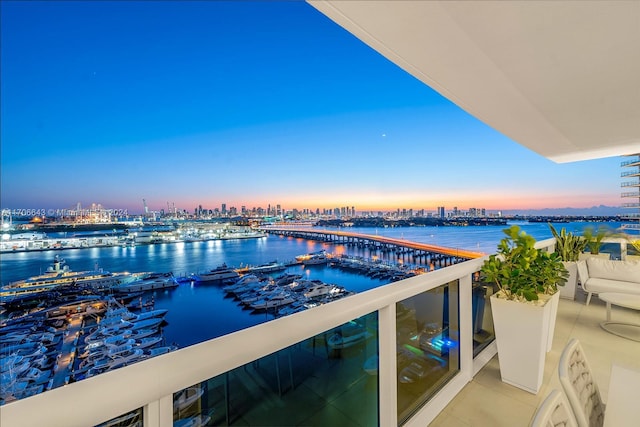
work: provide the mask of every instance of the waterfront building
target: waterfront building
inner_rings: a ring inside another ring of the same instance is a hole
[[[476,329],[482,298],[474,293],[473,278],[483,260],[477,259],[401,281],[126,367],[3,406],[0,412],[0,425],[94,425],[130,413],[141,414],[145,426],[171,426],[184,409],[199,417],[219,417],[219,423],[322,425],[403,426],[448,425],[527,425],[546,391],[558,386],[556,375],[560,349],[571,336],[585,340],[595,374],[604,383],[613,354],[637,361],[637,344],[606,333],[597,326],[605,314],[604,304],[561,301],[559,311],[565,320],[559,327],[547,363],[542,393],[531,395],[501,383],[497,371],[496,346]],[[640,58],[635,53],[640,42],[637,23],[640,16],[639,2],[347,2],[338,0],[309,3],[348,31],[476,117],[521,144],[554,161],[564,162],[640,153],[637,80]],[[442,366],[415,366],[411,363],[398,376],[397,367],[413,356],[397,343],[429,352]],[[185,407],[189,396],[204,396],[205,386],[227,403],[209,413],[206,400],[198,400],[200,409]],[[419,331],[403,328],[407,319],[416,319],[419,307],[429,307],[420,315],[425,327]],[[445,322],[455,342],[443,340],[434,346]],[[367,341],[354,355],[350,343]],[[246,417],[229,419],[232,409]],[[314,367],[321,376],[309,375],[309,365]],[[433,369],[439,373],[435,376],[423,375]],[[552,249],[554,241],[540,243]],[[449,160],[454,168],[457,152]]]
[[[624,179],[621,185],[623,189],[621,196],[625,201],[621,206],[628,211],[624,216],[625,223],[622,227],[629,233],[640,234],[640,153],[636,153],[625,156],[621,164],[623,171],[620,176]]]

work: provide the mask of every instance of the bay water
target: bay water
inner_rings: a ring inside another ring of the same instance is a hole
[[[172,272],[178,277],[209,270],[224,263],[230,266],[257,265],[275,261],[286,262],[298,255],[324,250],[330,253],[370,257],[369,250],[306,240],[269,235],[264,238],[171,243],[125,247],[75,249],[56,251],[5,253],[0,256],[0,272],[2,285],[44,272],[55,256],[60,255],[73,271],[93,270],[97,266],[111,272],[130,271]],[[254,313],[241,307],[233,299],[226,297],[220,286],[185,282],[175,289],[153,291],[155,307],[170,310],[165,318],[168,323],[163,332],[167,344],[174,343],[182,348],[273,319],[273,314]],[[497,243],[504,235],[504,226],[470,226],[466,227],[428,227],[348,228],[347,231],[403,239],[417,242],[494,254]],[[350,291],[361,292],[383,285],[388,282],[322,265],[314,266],[292,266],[285,272],[299,274],[308,279],[341,285]],[[508,223],[518,225],[526,232],[539,240],[550,238],[551,234],[547,223],[530,223],[522,221]],[[606,226],[611,229],[619,228],[620,223],[599,223],[571,222],[553,225],[558,229],[564,227],[569,231],[580,232],[586,227]],[[390,261],[397,261],[394,254],[378,255]],[[405,258],[403,262],[413,262]]]

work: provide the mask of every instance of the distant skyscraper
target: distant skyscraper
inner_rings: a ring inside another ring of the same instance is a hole
[[[223,203],[221,206],[221,211],[224,216],[227,212],[226,203]]]
[[[437,208],[437,216],[441,218],[445,218],[445,207],[443,206]]]

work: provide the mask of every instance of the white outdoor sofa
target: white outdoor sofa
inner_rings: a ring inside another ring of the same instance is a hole
[[[586,304],[589,305],[592,294],[596,294],[608,292],[619,293],[626,293],[640,295],[640,262],[628,260],[626,261],[613,260],[591,257],[584,260],[578,261],[578,274],[583,290],[588,293]]]

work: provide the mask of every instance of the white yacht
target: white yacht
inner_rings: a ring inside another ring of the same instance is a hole
[[[52,263],[45,273],[14,282],[0,288],[0,298],[5,304],[24,299],[36,298],[46,292],[69,286],[88,287],[96,289],[105,289],[134,281],[138,278],[138,274],[126,273],[111,273],[103,270],[96,265],[95,270],[75,272],[71,271],[63,259],[56,255]]]
[[[325,264],[329,262],[329,259],[325,250],[322,250],[317,252],[296,256],[296,261],[306,266],[310,265],[314,265]]]
[[[202,274],[197,274],[192,276],[197,283],[202,283],[219,282],[238,279],[241,276],[235,270],[229,267],[225,264],[222,264],[214,269]]]
[[[179,283],[171,272],[167,273],[147,273],[140,277],[136,280],[113,287],[113,290],[118,293],[129,293],[133,292],[172,288],[179,286]]]

